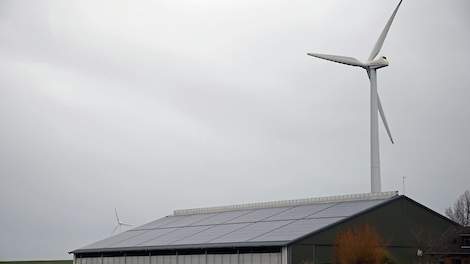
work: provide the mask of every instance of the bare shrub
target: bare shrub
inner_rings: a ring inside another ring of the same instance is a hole
[[[356,227],[342,231],[337,235],[336,242],[335,256],[337,264],[379,264],[388,262],[388,254],[384,246],[383,240],[377,232],[370,225],[365,225]]]
[[[467,190],[461,195],[459,197],[452,207],[447,208],[445,212],[446,215],[452,220],[462,225],[463,226],[470,226],[470,191]]]

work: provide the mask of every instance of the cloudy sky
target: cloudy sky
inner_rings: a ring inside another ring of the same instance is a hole
[[[114,226],[113,209],[117,207],[122,219],[138,225],[171,213],[173,209],[247,202],[369,192],[369,93],[367,76],[362,70],[322,61],[306,56],[306,52],[322,52],[366,58],[397,1],[352,0],[213,0],[91,1],[0,1],[0,260],[71,258],[66,252],[110,235]],[[466,0],[437,1],[416,0],[404,2],[383,49],[392,64],[378,73],[379,91],[396,142],[393,146],[387,141],[385,130],[380,126],[383,190],[402,190],[402,177],[406,175],[406,195],[441,213],[465,190],[470,188],[470,50],[470,2]]]

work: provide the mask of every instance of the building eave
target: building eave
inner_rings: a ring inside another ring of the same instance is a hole
[[[200,244],[178,245],[153,246],[133,247],[111,248],[84,249],[79,249],[72,251],[68,252],[69,254],[90,253],[122,252],[143,251],[170,250],[193,249],[201,249],[224,248],[231,248],[254,247],[284,246],[287,245],[289,241],[273,241],[269,242],[248,242],[226,243],[220,243]]]

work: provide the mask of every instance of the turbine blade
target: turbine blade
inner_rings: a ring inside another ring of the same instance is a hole
[[[385,116],[382,106],[381,101],[379,96],[377,96],[378,106],[379,112],[384,125],[387,133],[392,144],[394,144],[394,141],[389,128],[388,123]]]
[[[334,62],[348,65],[353,66],[362,67],[365,65],[364,64],[355,58],[342,56],[332,55],[325,54],[311,53],[307,53],[307,55],[326,60]]]
[[[371,61],[377,56],[381,49],[383,45],[389,30],[397,13],[400,6],[401,5],[403,0],[400,0],[399,4],[398,4],[388,21],[380,36],[375,45],[370,55],[368,60]]]
[[[115,210],[115,214],[118,225],[120,222],[117,211],[116,207]]]
[[[125,226],[133,226],[133,225],[128,223],[120,222],[120,225]]]
[[[119,225],[116,225],[111,234],[114,234],[119,227]]]
[[[385,116],[381,102],[380,97],[381,96],[377,95],[378,109],[382,120],[389,138],[390,139],[392,144],[394,144],[394,141],[389,128],[388,123]],[[371,71],[367,70],[368,76],[370,80],[370,72]]]

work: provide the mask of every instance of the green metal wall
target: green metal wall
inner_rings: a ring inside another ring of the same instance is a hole
[[[444,217],[430,210],[406,197],[402,196],[387,203],[360,215],[353,217],[342,223],[309,236],[297,242],[293,243],[290,247],[292,264],[297,264],[310,263],[319,264],[334,263],[334,242],[338,233],[343,230],[356,226],[367,224],[375,228],[384,240],[391,258],[396,263],[404,264],[407,263],[417,263],[419,260],[416,253],[418,249],[425,239],[438,236],[455,224]]]

